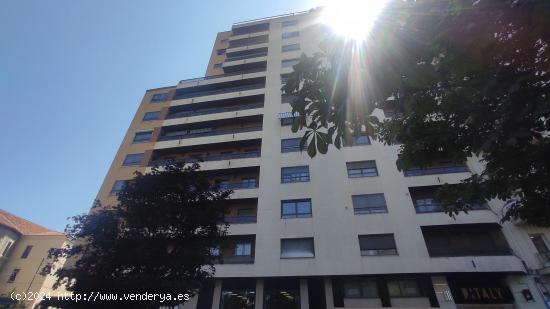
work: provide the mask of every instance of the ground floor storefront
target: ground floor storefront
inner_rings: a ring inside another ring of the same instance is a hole
[[[186,309],[310,309],[369,308],[434,308],[457,309],[506,309],[510,308],[527,309],[535,308],[548,309],[547,303],[548,295],[546,278],[532,275],[493,273],[454,273],[450,274],[411,274],[395,275],[308,277],[278,278],[222,278],[214,280],[211,285],[204,288],[200,294],[182,307]]]

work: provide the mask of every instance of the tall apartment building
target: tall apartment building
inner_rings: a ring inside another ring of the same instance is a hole
[[[178,85],[147,90],[98,195],[103,204],[116,204],[116,193],[136,170],[145,172],[156,162],[164,160],[188,160],[199,157],[203,159],[202,170],[221,186],[235,190],[230,202],[228,247],[220,250],[221,262],[216,268],[215,282],[183,307],[203,309],[253,308],[260,309],[314,309],[391,307],[414,308],[436,307],[447,308],[544,308],[548,295],[546,285],[550,269],[549,230],[527,226],[520,222],[499,224],[502,202],[492,201],[454,219],[445,214],[432,199],[434,190],[444,183],[454,184],[483,168],[474,158],[459,166],[440,161],[428,169],[413,169],[401,172],[396,167],[398,146],[386,146],[363,136],[341,150],[331,148],[327,154],[311,158],[299,151],[300,133],[291,133],[291,98],[282,96],[281,87],[301,53],[314,54],[324,33],[318,22],[318,10],[304,12],[237,23],[217,36],[205,77],[179,81]],[[380,117],[391,117],[391,110],[377,111]]]
[[[65,291],[52,289],[56,279],[52,274],[57,268],[62,267],[64,260],[55,262],[50,254],[50,249],[59,249],[69,244],[64,234],[50,230],[0,209],[0,308],[10,308],[15,304],[19,304],[26,308],[32,308],[39,303],[39,300],[31,299],[24,301],[16,298],[12,293],[61,293]]]

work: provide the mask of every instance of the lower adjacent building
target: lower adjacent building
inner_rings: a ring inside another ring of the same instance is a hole
[[[395,165],[399,146],[387,146],[361,135],[340,150],[331,148],[328,153],[311,159],[299,147],[301,133],[292,133],[291,96],[282,95],[281,87],[302,53],[315,54],[323,34],[323,27],[318,24],[318,10],[235,23],[230,31],[218,33],[205,77],[183,80],[178,85],[147,90],[97,196],[104,206],[116,203],[116,194],[136,171],[145,172],[162,160],[188,161],[202,160],[201,169],[223,188],[233,189],[227,221],[231,224],[226,246],[219,248],[220,264],[216,266],[216,279],[183,307],[202,309],[251,309],[416,308],[547,308],[549,299],[550,269],[550,229],[527,226],[521,222],[500,223],[503,201],[490,201],[452,219],[433,201],[433,193],[442,183],[455,184],[475,173],[480,173],[484,168],[475,157],[459,165],[440,160],[428,168],[399,171]],[[380,118],[394,116],[393,110],[375,110]]]
[[[52,273],[63,265],[62,261],[55,262],[51,253],[68,245],[68,242],[64,234],[50,230],[0,209],[0,306],[7,308],[34,308],[41,301],[36,299],[23,300],[24,296],[34,293],[58,293],[53,288],[56,278]]]

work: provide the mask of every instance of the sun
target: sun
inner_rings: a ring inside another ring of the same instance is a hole
[[[322,8],[320,20],[334,30],[334,32],[349,39],[361,42],[367,37],[380,14],[387,5],[388,0],[319,0],[318,3]]]

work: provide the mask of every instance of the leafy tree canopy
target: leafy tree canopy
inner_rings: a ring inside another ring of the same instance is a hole
[[[533,225],[550,226],[550,65],[548,45],[550,41],[550,3],[545,0],[392,0],[364,42],[359,43],[332,36],[320,45],[320,52],[311,56],[302,55],[283,89],[284,93],[296,95],[291,108],[299,114],[292,127],[294,132],[305,130],[301,145],[311,157],[326,153],[331,144],[338,149],[355,135],[366,134],[387,144],[399,144],[397,168],[426,167],[441,159],[463,164],[471,155],[480,158],[485,166],[483,173],[473,175],[456,186],[443,186],[436,196],[449,214],[453,216],[477,204],[496,198],[508,201],[502,215],[502,220],[521,219]],[[377,108],[393,113],[391,118],[378,117]]]
[[[74,264],[57,271],[58,285],[70,282],[68,290],[81,294],[93,292],[114,293],[135,293],[170,293],[174,296],[186,293],[193,295],[213,275],[216,256],[210,249],[219,246],[227,228],[219,223],[225,212],[224,203],[232,191],[221,191],[200,173],[198,164],[188,165],[170,164],[161,168],[153,168],[152,172],[146,174],[136,173],[135,178],[127,183],[118,195],[118,205],[114,207],[104,207],[97,202],[90,213],[73,217],[74,224],[66,229],[67,236],[74,241],[74,245],[57,253],[57,258],[67,257]],[[159,308],[159,299],[155,301],[124,302],[74,302],[70,307],[111,308]],[[163,306],[180,303],[181,301],[163,302]]]

